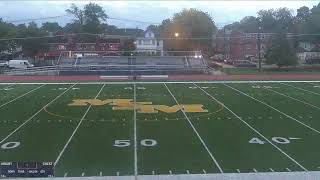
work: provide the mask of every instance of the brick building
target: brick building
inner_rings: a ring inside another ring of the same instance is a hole
[[[253,61],[258,59],[259,55],[258,48],[258,33],[246,33],[238,31],[224,30],[219,30],[217,34],[216,35],[216,46],[215,50],[216,54],[219,54],[224,55],[225,59],[234,61],[239,60],[249,60]],[[260,33],[260,46],[261,58],[263,58],[266,52],[266,49],[268,45],[271,41],[270,40],[273,34],[275,33]]]

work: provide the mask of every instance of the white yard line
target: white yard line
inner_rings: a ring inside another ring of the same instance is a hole
[[[200,84],[210,84],[237,83],[290,83],[288,82],[295,83],[310,82],[319,83],[320,81],[255,81],[257,80],[252,81],[248,80],[250,81],[221,81],[214,80],[210,81],[164,81],[144,81],[146,82],[141,81],[141,83],[139,80],[139,84],[164,84],[162,83],[171,84],[191,84],[195,83]],[[78,82],[74,81],[76,82],[49,82],[41,83],[43,82],[33,83],[8,83],[0,83],[0,85],[3,84],[23,84],[27,85],[28,84],[32,85],[37,84],[55,84],[59,85],[66,84],[75,84],[73,83],[81,84],[85,84],[83,85],[90,84],[108,84],[106,85],[113,84],[134,84],[137,82],[130,81],[106,82],[102,81],[92,82]]]
[[[78,124],[71,135],[67,142],[63,148],[60,152],[57,158],[54,163],[54,166],[56,166],[63,154],[66,148],[67,148],[73,137],[82,123],[85,118],[87,114],[90,110],[92,106],[92,105],[91,103],[82,117]],[[94,99],[98,99],[97,98],[100,94],[105,86],[105,84],[103,84],[103,85],[97,94]]]
[[[59,98],[74,86],[75,84],[71,86],[70,87],[55,98],[54,99],[44,106],[28,119],[25,121],[18,127],[3,139],[0,142],[0,144],[7,140],[10,137],[16,132],[20,129],[26,124],[39,114],[40,112],[51,104]]]
[[[219,170],[222,174],[223,172],[223,171],[215,157],[214,157],[203,140],[196,129],[191,121],[187,115],[184,110],[181,110],[188,122],[191,127],[196,134],[202,144],[208,153],[212,160],[214,164]],[[171,95],[174,100],[178,106],[179,105],[180,105],[176,98],[175,97],[166,84],[167,83],[163,83],[166,88]]]
[[[237,89],[226,84],[223,84],[226,86],[234,90],[235,91],[236,91],[254,100],[272,109],[285,116],[290,119],[295,121],[309,129],[316,132],[320,134],[320,131],[304,123],[289,115],[281,111],[266,103],[251,96]]]
[[[33,92],[46,85],[47,84],[43,84],[43,85],[37,87],[19,96],[1,105],[0,106],[1,109],[2,107],[17,100]]]
[[[135,177],[137,180],[138,172],[138,166],[137,149],[137,123],[136,118],[137,120],[136,115],[137,117],[136,112],[136,84],[134,84],[134,113],[133,111],[134,115],[134,169]]]
[[[309,171],[308,170],[293,158],[276,145],[271,141],[267,138],[261,133],[252,126],[245,121],[239,116],[228,107],[224,104],[218,100],[206,91],[201,88],[197,85],[195,83],[195,86],[199,87],[199,89],[203,91],[206,94],[212,99],[222,106],[230,112],[238,119],[253,131],[261,137],[266,141],[272,145],[273,147],[279,151],[289,159],[305,171]]]
[[[318,93],[305,89],[299,87],[293,86],[292,85],[280,82],[282,84],[290,87],[304,91],[312,94],[319,95],[320,95],[320,93]]]
[[[16,83],[12,84],[11,84],[5,87],[1,88],[1,90],[3,90],[11,87],[17,84],[14,84]]]
[[[263,88],[265,89],[275,93],[283,96],[288,98],[302,103],[306,105],[308,105],[319,110],[320,110],[320,107],[316,106],[305,101],[301,100],[295,98],[279,92],[268,88]]]

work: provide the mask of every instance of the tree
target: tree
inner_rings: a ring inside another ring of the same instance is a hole
[[[75,4],[72,4],[70,8],[65,11],[75,17],[74,23],[68,25],[73,25],[70,27],[76,27],[77,31],[91,33],[101,33],[105,30],[103,25],[100,24],[105,21],[106,21],[108,17],[102,7],[94,3],[90,3],[86,5],[85,4],[84,9],[82,9],[78,8]]]
[[[48,39],[46,38],[34,38],[30,39],[23,39],[18,41],[18,42],[22,47],[22,51],[25,56],[31,57],[35,58],[35,57],[38,53],[42,51],[47,50],[48,46],[47,41],[48,43]],[[28,26],[28,27],[21,28],[17,33],[17,36],[22,38],[31,37],[39,37],[48,36],[48,33],[38,28],[36,23],[32,22],[30,22]]]
[[[282,34],[278,35],[272,39],[272,43],[270,45],[267,49],[266,56],[265,54],[267,64],[276,64],[279,68],[283,66],[297,65],[297,59],[295,51],[292,44],[291,45],[288,39],[287,39],[285,34],[281,33]]]
[[[74,22],[80,24],[80,25],[84,25],[84,14],[83,10],[79,9],[75,4],[72,4],[70,8],[71,9],[66,9],[66,12],[74,16],[75,18]]]
[[[297,8],[297,14],[295,18],[295,23],[304,23],[308,21],[310,17],[310,9],[308,7],[304,6],[302,8],[301,6],[298,10]]]
[[[14,25],[9,23],[4,22],[0,17],[0,38],[8,38],[15,37],[16,33],[16,30]],[[1,41],[0,46],[0,52],[3,51],[9,51],[9,53],[12,49],[13,47],[15,50],[15,47],[11,45],[13,45],[15,44],[14,41]]]
[[[212,19],[209,14],[196,9],[185,9],[180,12],[175,14],[172,19],[163,21],[159,27],[159,31],[167,38],[172,38],[164,42],[168,49],[173,50],[187,50],[191,51],[200,50],[208,52],[212,46],[212,36],[216,29],[215,25]],[[175,37],[175,33],[179,33],[179,37]]]
[[[41,29],[47,32],[56,32],[63,29],[62,28],[57,22],[56,22],[46,22],[42,24]]]

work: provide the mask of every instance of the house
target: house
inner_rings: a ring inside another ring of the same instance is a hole
[[[298,46],[296,50],[296,54],[298,58],[298,63],[301,64],[308,63],[306,64],[311,64],[320,63],[320,47],[316,44],[309,42],[299,42]]]
[[[135,52],[138,53],[142,53],[148,55],[159,55],[163,56],[163,40],[159,39],[159,35],[154,32],[150,29],[147,29],[143,34],[143,36],[137,37],[135,41],[136,48]]]

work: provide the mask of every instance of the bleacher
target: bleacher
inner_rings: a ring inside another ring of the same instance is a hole
[[[133,74],[170,74],[193,73],[201,73],[205,72],[207,67],[202,58],[196,58],[192,56],[145,56],[147,55],[141,56],[137,55],[127,56],[85,56],[78,57],[69,57],[61,56],[59,60],[58,65],[62,73],[91,74]]]

